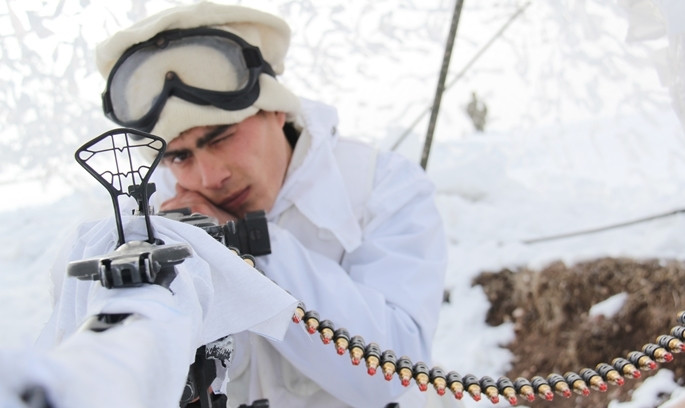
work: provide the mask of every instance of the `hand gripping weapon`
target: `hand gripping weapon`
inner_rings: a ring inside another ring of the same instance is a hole
[[[186,244],[167,245],[160,239],[155,237],[150,218],[149,198],[155,191],[155,186],[149,180],[154,170],[161,160],[166,148],[166,142],[160,137],[133,129],[122,128],[109,131],[86,143],[76,151],[75,157],[77,162],[107,189],[112,199],[118,236],[117,247],[111,254],[72,262],[67,267],[67,275],[83,280],[98,280],[104,287],[110,289],[135,287],[147,284],[157,284],[168,289],[177,274],[175,267],[192,254],[191,248]],[[230,358],[232,343],[230,335],[196,349],[195,361],[190,367],[180,403],[180,408],[189,407],[213,408],[226,406],[226,396],[211,393],[210,385],[216,377],[215,361],[224,362]],[[181,213],[167,216],[194,224],[204,229],[216,239],[228,246],[250,251],[256,255],[271,253],[263,212],[249,215],[245,220],[231,221],[223,226],[217,226],[191,215]],[[120,195],[126,195],[135,199],[138,205],[135,215],[143,215],[148,238],[143,241],[126,241],[119,202]],[[84,324],[85,329],[99,332],[121,323],[132,314],[101,314],[93,317]],[[134,151],[144,149],[152,150],[156,155],[151,165],[145,165]],[[268,400],[257,400],[251,406],[241,405],[245,408],[268,408]],[[254,258],[243,256],[246,261],[254,263]]]
[[[163,241],[155,237],[150,218],[149,197],[155,190],[154,184],[149,183],[150,176],[163,157],[166,145],[164,140],[156,136],[135,130],[122,128],[109,131],[86,143],[76,151],[75,157],[77,162],[107,189],[112,199],[118,236],[117,248],[111,253],[98,257],[71,262],[67,268],[68,275],[83,280],[98,280],[104,288],[112,289],[136,287],[147,284],[157,284],[168,289],[177,274],[175,267],[192,254],[191,248],[186,244],[164,245]],[[222,398],[212,398],[208,388],[216,375],[212,352],[222,355],[225,351],[220,346],[223,339],[197,349],[195,361],[189,370],[188,378],[180,406],[184,407],[194,401],[199,401],[201,408],[210,408],[215,403],[220,404]],[[148,238],[143,241],[126,241],[119,203],[120,195],[127,195],[135,199],[138,205],[136,213],[143,215]],[[100,314],[89,319],[84,325],[84,329],[101,332],[123,322],[132,314]],[[156,155],[151,165],[142,164],[140,157],[132,152],[144,149],[152,150]]]

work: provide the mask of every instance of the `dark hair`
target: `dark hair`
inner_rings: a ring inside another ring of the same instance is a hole
[[[282,128],[286,138],[290,146],[294,149],[300,134],[300,130],[291,122],[285,122],[283,128]],[[257,115],[261,115],[268,112],[260,109],[257,113]]]
[[[286,122],[283,127],[283,130],[286,138],[291,147],[294,149],[300,134],[300,133],[292,122]]]

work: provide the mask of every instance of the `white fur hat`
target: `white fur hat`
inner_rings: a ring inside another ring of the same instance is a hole
[[[290,41],[290,27],[281,19],[273,15],[242,6],[222,5],[209,2],[202,2],[191,5],[175,7],[151,16],[117,33],[96,47],[96,64],[103,77],[107,78],[118,59],[127,49],[136,44],[148,40],[160,32],[172,29],[183,29],[199,27],[208,27],[222,29],[237,35],[252,45],[259,48],[263,57],[271,66],[276,74],[282,74],[284,67],[284,60]],[[225,110],[212,106],[203,106],[194,104],[173,96],[169,98],[155,126],[150,133],[157,135],[169,142],[182,132],[193,127],[237,123],[261,110],[286,112],[289,121],[294,119],[299,111],[299,100],[293,93],[267,73],[259,76],[260,94],[252,106],[236,111]],[[203,61],[205,56],[199,49],[196,55],[183,54],[185,58]],[[131,90],[132,99],[136,98],[137,90]],[[140,81],[136,86],[142,87],[145,81]],[[221,81],[210,76],[211,81]],[[145,92],[142,88],[137,92]]]

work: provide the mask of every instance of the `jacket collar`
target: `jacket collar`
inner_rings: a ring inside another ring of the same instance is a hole
[[[338,117],[335,109],[323,104],[303,99],[301,113],[299,120],[302,131],[293,153],[284,184],[274,205],[268,216],[271,221],[275,221],[293,204],[302,215],[319,228],[326,230],[333,234],[347,252],[351,251],[361,244],[361,230],[358,219],[352,208],[344,179],[337,166],[333,149],[338,139]]]

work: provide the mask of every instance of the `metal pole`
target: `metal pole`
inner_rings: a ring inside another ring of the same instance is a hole
[[[629,226],[675,215],[685,213],[685,208],[672,211],[623,222],[615,224],[583,230],[555,235],[548,236],[532,239],[528,239],[520,241],[524,244],[533,244],[541,242],[567,238],[595,233]]]
[[[530,1],[517,10],[508,20],[489,40],[469,61],[462,69],[445,87],[445,89],[451,88],[468,70],[495,41],[498,38],[502,35],[505,30],[530,4]],[[399,146],[424,116],[430,112],[430,108],[428,107],[423,111],[419,115],[401,135],[393,145],[390,150],[396,150]]]
[[[436,123],[442,97],[445,87],[445,82],[448,70],[455,38],[458,25],[463,4],[463,0],[457,0],[455,4],[455,8],[453,13],[452,20],[443,58],[441,70],[436,91],[427,133],[421,160],[421,168],[426,169]]]

